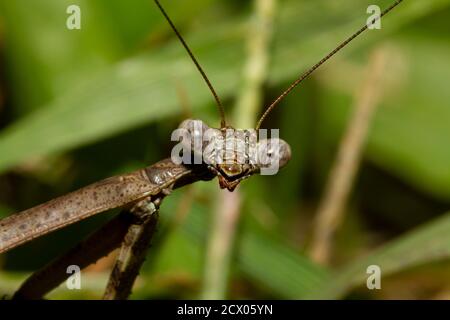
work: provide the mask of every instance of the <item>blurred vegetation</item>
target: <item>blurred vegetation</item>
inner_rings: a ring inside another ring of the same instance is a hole
[[[406,1],[383,20],[383,30],[368,32],[328,63],[284,101],[264,125],[280,129],[280,136],[291,144],[293,156],[288,166],[276,176],[254,177],[241,185],[243,204],[232,259],[228,298],[450,298],[450,213],[446,213],[450,206],[450,92],[447,87],[450,80],[449,39],[450,0]],[[0,0],[0,217],[25,209],[106,177],[144,167],[168,156],[171,148],[170,133],[187,114],[182,105],[188,105],[193,116],[217,127],[219,119],[211,96],[198,73],[151,0]],[[212,181],[176,191],[163,202],[159,231],[137,282],[132,298],[196,298],[201,295],[206,247],[216,200],[217,181]],[[270,67],[264,93],[266,106],[302,71],[313,64],[364,23],[368,5],[376,3],[385,8],[392,1],[340,0],[279,0],[277,6],[270,57]],[[384,47],[390,57],[383,85],[384,93],[370,132],[361,167],[345,212],[345,220],[336,235],[331,266],[320,266],[308,257],[315,212],[341,137],[372,51]],[[247,27],[252,17],[252,1],[175,0],[162,2],[200,61],[225,103],[227,115],[238,114],[232,110],[242,82]],[[0,295],[12,293],[26,276],[52,258],[66,250],[113,215],[113,211],[69,227],[0,256]],[[86,270],[82,291],[55,290],[49,297],[61,299],[100,298],[111,263],[110,256]],[[382,290],[369,291],[365,287],[366,267],[376,263],[383,271]],[[82,11],[82,30],[68,30],[66,9],[69,4],[78,4]],[[188,214],[182,219],[176,214],[183,210]]]

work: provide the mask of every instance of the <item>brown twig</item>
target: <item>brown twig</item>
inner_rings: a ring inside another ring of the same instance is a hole
[[[341,141],[337,155],[326,185],[324,194],[320,203],[317,215],[317,219],[314,231],[311,253],[312,258],[317,262],[325,264],[329,262],[332,248],[333,237],[343,218],[343,211],[352,187],[355,176],[358,170],[367,134],[382,91],[381,80],[385,70],[386,60],[386,52],[382,49],[377,49],[373,53],[367,70],[368,74],[362,88],[356,95],[354,113],[350,121],[346,131]]]

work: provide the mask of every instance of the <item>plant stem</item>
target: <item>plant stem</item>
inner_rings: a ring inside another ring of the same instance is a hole
[[[385,49],[378,49],[373,52],[367,71],[367,78],[361,89],[356,93],[354,112],[343,137],[326,185],[324,194],[319,205],[311,250],[311,256],[317,262],[324,264],[329,262],[331,254],[334,235],[341,223],[344,217],[344,208],[352,188],[353,182],[359,167],[367,135],[377,106],[382,92],[382,86],[380,85],[387,61]]]
[[[257,114],[263,99],[262,86],[266,79],[269,56],[268,51],[272,33],[273,18],[275,14],[276,0],[254,0],[255,13],[247,37],[247,46],[248,56],[243,75],[243,81],[235,110],[234,119],[237,128],[251,128],[255,126]],[[240,215],[240,208],[241,200],[239,188],[232,193],[222,191],[216,197],[218,205],[214,216],[214,220],[207,252],[202,297],[206,299],[226,299],[233,245]]]

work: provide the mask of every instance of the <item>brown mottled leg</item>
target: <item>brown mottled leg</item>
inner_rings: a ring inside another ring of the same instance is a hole
[[[42,299],[45,295],[56,287],[70,276],[67,272],[67,267],[71,265],[76,265],[82,269],[95,262],[115,249],[119,247],[129,228],[134,222],[137,219],[133,213],[124,210],[116,217],[103,226],[62,256],[56,259],[31,275],[22,285],[14,295],[12,299]]]
[[[104,294],[103,299],[108,300],[118,300],[127,299],[131,292],[134,282],[145,259],[145,256],[155,232],[158,219],[158,207],[162,198],[160,198],[151,203],[150,199],[142,201],[132,209],[136,215],[141,217],[141,220],[135,223],[130,226],[122,244],[120,251],[114,266]]]

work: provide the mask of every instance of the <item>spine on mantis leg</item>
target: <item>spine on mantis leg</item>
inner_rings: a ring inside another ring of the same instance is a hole
[[[191,168],[181,165],[176,165],[168,158],[153,165],[135,172],[105,179],[73,192],[32,208],[0,220],[0,254],[22,244],[53,231],[87,218],[100,212],[134,203],[146,197],[157,197],[164,190],[173,187],[178,187],[199,180],[206,180],[206,176],[195,173]]]

